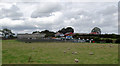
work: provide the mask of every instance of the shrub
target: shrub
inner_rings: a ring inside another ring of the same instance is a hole
[[[120,38],[118,38],[115,43],[120,43]]]
[[[93,38],[95,42],[100,43],[100,38],[98,37],[94,38]]]
[[[107,42],[105,43],[112,43],[112,41],[113,40],[109,39],[104,40]]]

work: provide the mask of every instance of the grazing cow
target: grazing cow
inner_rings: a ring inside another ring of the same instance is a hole
[[[78,63],[80,61],[77,59],[75,59],[75,63]]]
[[[63,52],[66,53],[66,51]]]
[[[92,52],[90,52],[89,55],[94,55],[94,53]]]

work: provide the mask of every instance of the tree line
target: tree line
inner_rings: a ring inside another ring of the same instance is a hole
[[[47,30],[39,31],[33,31],[32,34],[39,33],[37,34],[42,33],[46,34],[45,37],[55,37],[55,34],[58,32],[65,34],[65,33],[70,32],[74,32],[74,29],[71,27],[66,27],[68,28],[63,28],[60,30],[56,32]],[[0,30],[0,32],[2,32],[3,39],[9,39],[16,38],[15,33],[11,32],[13,31],[7,28],[3,28],[5,29]]]
[[[115,39],[119,40],[117,41],[120,42],[120,35],[114,34],[100,34],[101,33],[101,29],[97,27],[93,28],[91,31],[91,33],[93,32],[94,33],[95,32],[99,34],[82,34],[83,35],[76,33],[73,35],[74,40],[75,39],[81,38],[88,39],[95,39],[97,41],[98,40],[99,42],[99,39],[104,38],[106,38],[108,41],[108,38]],[[56,32],[47,30],[39,31],[33,31],[32,34],[38,33],[42,33],[46,34],[45,37],[55,37],[55,34],[59,32],[60,33],[65,34],[69,32],[70,32],[74,33],[74,29],[71,27],[66,27],[68,28],[63,28],[57,31]],[[1,30],[0,31],[1,32],[2,32],[3,39],[8,39],[17,38],[15,35],[14,37],[15,33],[13,33],[10,29],[6,28],[5,28]]]

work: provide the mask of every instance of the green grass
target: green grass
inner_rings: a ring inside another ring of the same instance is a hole
[[[60,43],[52,42],[45,42],[27,43],[21,42],[14,40],[3,40],[2,43],[2,63],[4,64],[117,64],[118,62],[118,44],[99,44],[93,43],[95,44],[85,43],[72,43],[58,42]],[[31,61],[33,62],[28,62],[28,60],[30,56],[32,57]],[[74,61],[74,59],[78,59],[79,61],[80,62],[76,63]],[[90,52],[92,52],[95,54],[93,55],[89,55]],[[79,52],[76,54],[72,54],[72,52]],[[112,47],[109,46],[112,45]],[[70,48],[70,50],[67,49]],[[63,52],[66,51],[66,53]]]

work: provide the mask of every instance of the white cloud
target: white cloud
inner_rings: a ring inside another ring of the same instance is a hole
[[[119,0],[1,0],[1,2],[119,2]]]
[[[0,19],[0,25],[4,26],[2,27],[7,27],[14,30],[14,31],[19,32],[31,32],[37,30],[42,30],[49,29],[47,30],[57,31],[64,27],[69,26],[75,27],[74,28],[76,33],[77,32],[88,33],[90,32],[92,28],[96,27],[96,26],[101,28],[102,29],[102,33],[106,33],[106,32],[110,33],[114,32],[117,33],[118,31],[118,21],[117,15],[118,17],[117,8],[118,10],[117,3],[94,3],[90,2],[85,3],[75,2],[68,2],[54,3],[48,2],[50,3],[45,3],[39,2],[41,3],[12,3],[12,5],[14,4],[15,5],[13,9],[13,6],[9,7],[7,8],[6,6],[2,8],[3,9],[10,9],[7,12],[8,14],[11,13],[16,17],[8,16],[10,17],[6,16],[6,13],[2,14],[5,15],[4,18]],[[21,18],[23,19],[15,20],[13,19],[17,17],[17,18]],[[19,14],[19,12],[21,13],[24,14],[20,16],[16,14]],[[2,10],[0,8],[0,10],[1,12]],[[7,5],[7,4],[8,3],[4,4]],[[18,12],[16,11],[20,11]],[[9,6],[9,3],[8,4]],[[10,10],[12,11],[9,11]],[[33,17],[35,18],[32,18]]]
[[[37,6],[35,11],[33,11],[33,13],[31,15],[32,18],[43,17],[47,17],[51,16],[51,13],[56,11],[60,10],[61,7],[60,6],[58,3],[41,3],[41,4]]]
[[[25,24],[24,23],[24,21],[20,20],[12,20],[8,18],[2,18],[4,19],[0,19],[0,25],[3,26],[15,27],[16,26]]]
[[[5,18],[10,18],[14,20],[21,19],[22,15],[23,15],[19,10],[19,8],[15,5],[13,5],[9,8],[1,8],[0,12],[1,16],[0,14],[0,19]]]

